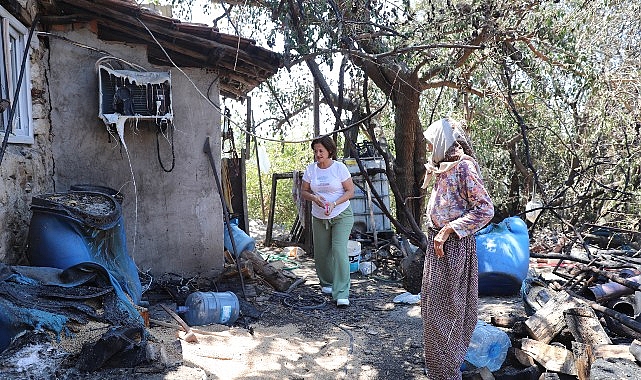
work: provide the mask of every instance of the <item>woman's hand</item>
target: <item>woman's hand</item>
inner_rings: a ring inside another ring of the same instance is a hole
[[[324,205],[325,211],[325,215],[330,215],[333,211],[336,206],[336,202],[325,202]]]
[[[452,227],[447,223],[436,235],[434,238],[434,245],[435,255],[439,258],[444,257],[444,242],[448,239],[450,234],[454,231]]]
[[[323,196],[319,195],[314,195],[313,202],[317,205],[322,208],[325,208],[325,199]]]

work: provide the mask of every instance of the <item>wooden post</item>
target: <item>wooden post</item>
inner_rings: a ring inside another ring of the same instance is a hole
[[[265,246],[270,246],[272,242],[272,232],[274,219],[275,205],[277,185],[278,175],[273,173],[272,178],[272,184],[270,200],[270,210],[268,218],[266,229],[266,235],[264,243]]]
[[[252,124],[251,117],[252,112],[251,97],[247,95],[246,100],[246,129],[247,133],[245,135],[245,147],[244,152],[245,154],[244,159],[248,159],[250,154],[250,149],[251,137],[248,132],[253,130],[251,128]]]

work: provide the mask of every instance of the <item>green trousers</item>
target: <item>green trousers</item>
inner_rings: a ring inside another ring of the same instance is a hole
[[[330,219],[320,219],[312,216],[312,225],[315,267],[317,275],[321,286],[332,286],[332,299],[348,299],[350,286],[350,264],[347,249],[347,245],[354,221],[351,204],[347,209],[334,218]]]

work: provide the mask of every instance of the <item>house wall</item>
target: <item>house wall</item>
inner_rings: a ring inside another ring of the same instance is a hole
[[[32,101],[32,127],[34,131],[34,144],[8,144],[0,166],[0,262],[13,265],[19,264],[26,265],[25,251],[29,222],[31,215],[30,207],[32,194],[53,191],[53,172],[54,168],[52,155],[49,113],[50,106],[46,80],[46,52],[45,47],[35,35],[31,42],[30,61],[31,75],[22,79],[30,81]]]
[[[165,172],[160,165],[156,145],[156,125],[141,122],[137,124],[128,122],[125,129],[123,145],[116,134],[111,134],[98,116],[98,81],[95,63],[102,55],[97,50],[105,51],[114,56],[147,68],[151,71],[168,71],[166,67],[154,68],[147,62],[145,47],[99,41],[89,29],[81,29],[56,32],[69,40],[51,38],[48,62],[48,80],[51,97],[51,134],[53,157],[55,168],[53,175],[55,191],[67,191],[73,184],[87,184],[105,186],[120,190],[124,196],[123,209],[126,227],[128,249],[139,269],[157,275],[169,272],[189,276],[199,275],[210,277],[221,274],[224,262],[222,210],[209,161],[203,150],[205,139],[209,135],[213,153],[220,171],[220,112],[194,89],[194,84],[214,102],[218,105],[219,95],[214,72],[197,69],[184,70],[193,83],[175,68],[171,70],[173,99],[175,168],[170,172]],[[169,142],[160,135],[160,155],[165,168],[170,169],[172,158]],[[98,50],[84,48],[69,41],[89,46]]]

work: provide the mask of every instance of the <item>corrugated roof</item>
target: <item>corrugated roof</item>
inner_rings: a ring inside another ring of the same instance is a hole
[[[145,27],[146,26],[160,43],[173,62],[180,67],[212,68],[218,71],[221,94],[228,97],[241,98],[258,85],[277,72],[283,65],[282,55],[258,46],[254,40],[219,32],[217,28],[201,24],[186,23],[174,18],[165,17],[128,0],[52,0],[46,8],[40,23],[49,28],[58,25],[95,22],[97,26],[97,37],[103,40],[141,44],[147,45],[149,63],[166,66],[172,66],[166,55]]]

